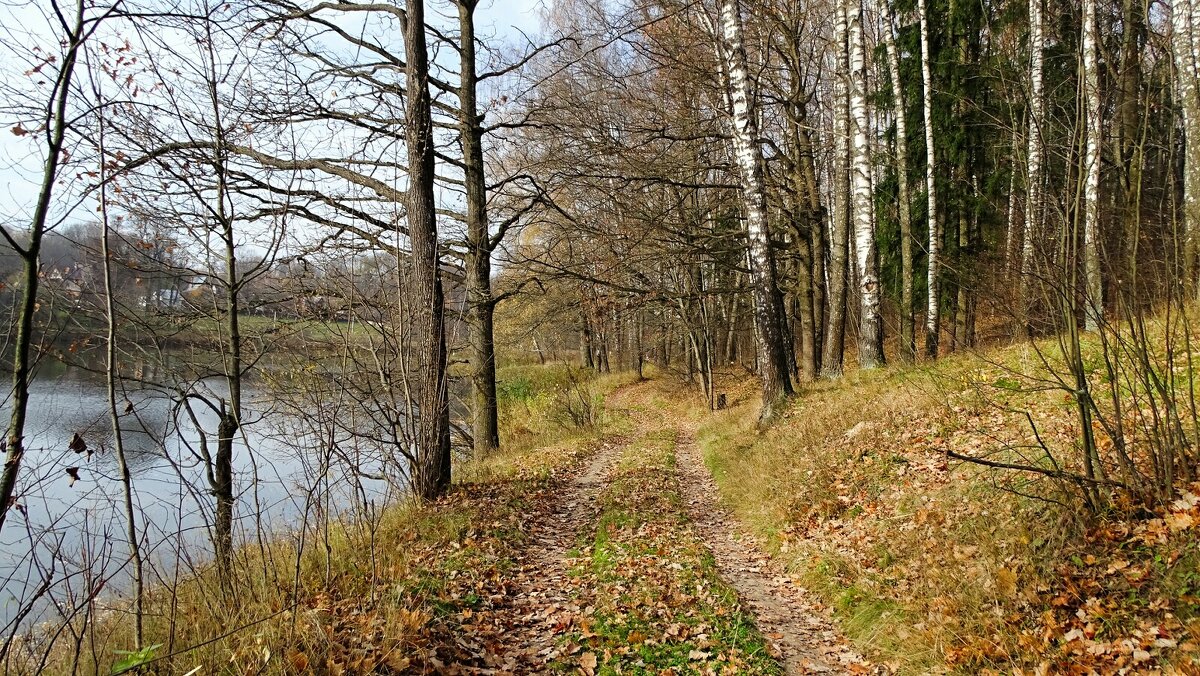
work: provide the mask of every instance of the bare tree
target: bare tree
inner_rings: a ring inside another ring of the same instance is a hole
[[[144,607],[145,595],[144,566],[137,520],[138,513],[134,503],[133,482],[125,446],[120,417],[128,413],[119,409],[117,396],[121,381],[117,356],[117,325],[119,320],[113,276],[112,227],[109,197],[109,173],[110,161],[106,154],[105,139],[106,121],[103,107],[98,119],[96,139],[98,154],[99,206],[101,218],[100,252],[102,263],[105,327],[105,379],[109,418],[113,437],[113,449],[122,490],[124,512],[130,559],[133,567],[132,576],[134,604],[134,650],[140,650],[144,644]],[[94,99],[103,106],[102,89],[93,66],[89,71]]]
[[[418,465],[413,470],[415,491],[420,498],[430,500],[442,494],[450,485],[451,460],[444,297],[439,263],[440,259],[436,216],[433,123],[429,90],[430,78],[423,0],[409,0],[403,20],[406,64],[406,141],[408,160],[407,221],[412,253],[411,273],[419,360],[422,366],[418,409],[419,421],[417,440]]]
[[[467,237],[466,257],[471,377],[472,387],[472,432],[475,456],[482,457],[497,449],[500,443],[497,404],[494,329],[495,302],[491,290],[491,259],[496,240],[490,232],[488,220],[482,120],[477,103],[478,78],[477,74],[474,13],[477,6],[477,0],[457,0],[460,34],[459,122],[462,139]]]
[[[39,256],[43,238],[51,225],[55,199],[60,189],[61,172],[67,157],[68,132],[76,119],[71,108],[77,66],[84,46],[106,20],[118,10],[120,3],[107,6],[92,6],[81,0],[68,7],[51,0],[47,19],[60,47],[59,53],[48,53],[39,47],[31,51],[30,75],[46,81],[49,85],[47,90],[38,94],[43,98],[16,112],[21,118],[10,131],[19,136],[36,134],[41,138],[40,149],[43,155],[41,175],[27,232],[21,233],[0,225],[0,235],[22,260],[20,297],[16,314],[16,334],[13,343],[12,382],[10,398],[12,410],[5,438],[5,462],[0,478],[0,530],[11,507],[26,447],[25,429],[30,399],[29,388],[35,362],[33,351],[34,317],[39,301]],[[28,50],[28,45],[8,45],[13,50]]]

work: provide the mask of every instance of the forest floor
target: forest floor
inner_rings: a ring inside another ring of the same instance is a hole
[[[932,369],[888,369],[806,387],[767,431],[757,427],[757,387],[745,373],[721,374],[730,408],[711,413],[694,391],[668,375],[637,384],[611,376],[576,381],[567,367],[527,368],[503,378],[511,442],[501,454],[468,472],[454,491],[405,536],[420,547],[407,554],[400,604],[419,609],[410,636],[374,653],[402,673],[579,674],[986,673],[1195,673],[1200,600],[1199,485],[1152,519],[1086,521],[1028,494],[1046,487],[965,463],[949,463],[944,448],[981,452],[999,436],[1022,434],[1021,423],[999,412],[994,399],[978,399],[969,383],[990,383],[1014,373],[967,356],[944,360]],[[1068,443],[1070,432],[1062,403],[1033,390],[1004,403],[1031,410],[1051,443]],[[1015,349],[996,356],[1016,362],[1029,356]]]
[[[873,673],[872,669],[834,628],[828,610],[800,588],[736,524],[734,517],[716,506],[717,489],[695,445],[693,428],[663,420],[662,411],[646,400],[651,391],[646,385],[625,386],[607,398],[606,409],[626,421],[625,429],[602,437],[589,454],[561,477],[526,513],[524,545],[512,554],[512,565],[506,573],[506,591],[464,614],[464,627],[487,634],[481,667],[501,673],[672,674],[694,673],[787,674]]]
[[[1048,443],[1070,443],[1069,410],[1054,394],[1012,388],[1017,365],[1038,362],[1017,348],[993,356],[1011,363],[1003,369],[973,357],[945,358],[932,368],[891,368],[808,385],[768,430],[758,428],[758,387],[746,373],[729,371],[717,379],[730,407],[712,412],[695,390],[668,374],[635,384],[630,374],[584,374],[564,365],[507,367],[500,375],[504,449],[487,458],[462,464],[451,493],[431,505],[388,508],[367,524],[332,528],[321,544],[300,549],[287,538],[239,554],[239,574],[247,580],[231,605],[209,571],[148,596],[147,643],[175,645],[156,661],[167,674],[214,666],[219,673],[299,674],[582,674],[987,673],[1200,673],[1200,483],[1164,509],[1137,519],[1083,519],[1036,496],[1046,485],[948,460],[945,448],[982,453],[998,438],[1026,433],[1008,410],[1030,410]],[[45,673],[114,673],[114,660],[132,643],[126,623],[117,622],[82,637],[83,648],[55,651]]]

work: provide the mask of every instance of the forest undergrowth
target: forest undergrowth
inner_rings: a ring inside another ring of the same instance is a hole
[[[759,432],[757,387],[744,373],[724,373],[731,408],[709,415],[701,397],[674,390],[681,406],[701,424],[697,439],[720,487],[723,501],[804,586],[820,594],[833,606],[840,626],[866,655],[902,673],[1196,673],[1200,666],[1200,552],[1196,528],[1200,521],[1200,485],[1182,482],[1174,499],[1155,509],[1118,504],[1093,517],[1075,506],[1058,482],[1043,474],[986,467],[949,457],[948,452],[993,461],[1052,468],[1047,458],[1030,458],[1031,445],[1068,455],[1080,434],[1072,400],[1060,391],[1037,386],[1046,366],[1032,345],[1020,345],[989,352],[955,355],[934,365],[856,372],[839,381],[807,384],[770,429]],[[1097,424],[1100,453],[1113,450]]]
[[[1178,497],[1158,510],[1082,515],[1049,477],[960,462],[946,452],[994,460],[1017,459],[1015,440],[1036,432],[1048,448],[1069,447],[1074,437],[1072,409],[1059,393],[1020,385],[1020,374],[1044,367],[1027,345],[978,354],[961,354],[928,366],[859,371],[837,382],[806,385],[766,431],[759,429],[756,383],[746,372],[725,371],[717,382],[730,408],[710,414],[698,393],[666,372],[637,385],[632,374],[589,376],[563,365],[509,367],[500,372],[505,451],[464,465],[452,493],[432,505],[386,509],[373,527],[336,525],[298,550],[295,536],[239,552],[236,598],[224,596],[214,574],[158,587],[147,596],[149,651],[121,653],[131,642],[118,612],[67,642],[58,640],[49,672],[250,673],[467,673],[481,669],[600,673],[777,673],[781,668],[688,520],[674,468],[679,423],[691,425],[726,506],[793,579],[829,604],[839,628],[878,668],[900,673],[1194,673],[1200,660],[1196,631],[1200,626],[1200,485],[1182,485]],[[566,552],[546,556],[535,525],[554,523],[573,479],[603,446],[609,455]],[[548,557],[562,569],[562,600],[530,596]],[[539,644],[514,645],[518,632],[540,635]],[[37,657],[31,642],[9,666]],[[625,409],[609,401],[619,388]]]

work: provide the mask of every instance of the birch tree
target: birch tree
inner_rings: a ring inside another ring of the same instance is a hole
[[[929,22],[926,0],[918,0],[918,12],[920,24],[921,59],[923,90],[923,111],[926,152],[926,182],[928,227],[927,302],[925,325],[926,332],[925,347],[926,356],[937,358],[940,333],[939,310],[940,306],[939,281],[941,229],[938,208],[936,177],[937,170],[936,151],[933,124],[933,89],[931,68]]]
[[[1082,55],[1085,114],[1084,128],[1086,136],[1084,191],[1084,260],[1086,293],[1084,300],[1085,325],[1088,331],[1097,331],[1103,311],[1099,223],[1099,199],[1101,160],[1101,147],[1103,136],[1099,72],[1096,0],[1083,0],[1082,27]]]
[[[1030,64],[1030,85],[1027,142],[1026,200],[1022,252],[1018,266],[1019,288],[1018,310],[1022,330],[1027,330],[1031,303],[1029,279],[1032,271],[1035,242],[1042,233],[1042,189],[1043,134],[1045,122],[1044,89],[1044,52],[1045,38],[1042,0],[1029,0],[1029,12],[1030,34],[1029,42]]]
[[[758,346],[759,368],[763,389],[762,421],[773,419],[777,405],[783,397],[792,394],[790,375],[783,343],[783,317],[779,315],[778,290],[768,231],[766,196],[762,170],[762,153],[742,34],[742,20],[739,0],[720,0],[721,52],[725,65],[731,110],[733,145],[741,180],[748,251],[754,298],[754,312]]]
[[[1195,279],[1198,243],[1197,230],[1200,226],[1200,90],[1198,86],[1200,82],[1200,44],[1197,40],[1196,29],[1200,5],[1196,0],[1173,0],[1171,17],[1172,39],[1176,77],[1176,86],[1184,138],[1183,203],[1183,254],[1185,285],[1200,293],[1200,286]]]
[[[848,0],[845,11],[848,21],[849,73],[849,99],[852,140],[851,200],[855,239],[855,251],[860,295],[859,352],[859,367],[869,369],[884,365],[882,343],[882,320],[880,312],[880,291],[873,211],[873,196],[869,142],[870,124],[866,102],[866,60],[862,20],[863,14],[861,0]]]

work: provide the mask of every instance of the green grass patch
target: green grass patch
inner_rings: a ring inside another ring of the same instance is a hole
[[[721,580],[710,553],[688,528],[675,476],[674,430],[644,433],[628,444],[615,464],[612,479],[599,497],[600,510],[594,531],[580,543],[576,573],[581,595],[580,604],[594,607],[594,612],[568,640],[582,645],[583,654],[597,657],[597,674],[657,674],[669,668],[680,674],[704,673],[712,669],[748,674],[779,674],[783,670],[768,654],[766,643],[749,616],[739,608],[736,593]]]

